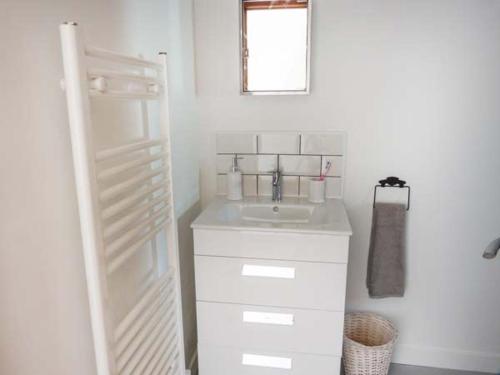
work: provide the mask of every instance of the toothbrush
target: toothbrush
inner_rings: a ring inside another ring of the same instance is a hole
[[[331,167],[332,163],[330,161],[326,161],[328,162],[326,163],[324,172],[320,175],[320,179],[322,182],[325,178],[325,177],[328,173]]]

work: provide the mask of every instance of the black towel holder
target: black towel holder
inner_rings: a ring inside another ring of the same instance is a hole
[[[402,180],[401,180],[397,177],[388,177],[384,179],[379,181],[379,184],[375,185],[374,192],[373,206],[375,207],[376,201],[377,189],[380,188],[384,188],[388,187],[393,188],[406,188],[408,192],[407,199],[407,206],[406,210],[409,211],[410,207],[410,195],[411,191],[410,186],[406,185],[406,181]]]

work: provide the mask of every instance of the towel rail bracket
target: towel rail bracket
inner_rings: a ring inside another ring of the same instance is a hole
[[[377,191],[378,188],[402,188],[407,189],[407,199],[406,210],[409,211],[410,207],[410,200],[411,190],[410,186],[406,185],[406,181],[402,180],[397,177],[391,176],[393,177],[388,177],[379,181],[379,184],[375,185],[374,192],[373,205],[374,207],[376,203]]]

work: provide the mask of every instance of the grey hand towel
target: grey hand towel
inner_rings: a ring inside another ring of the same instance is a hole
[[[404,295],[405,285],[405,258],[406,236],[406,208],[403,204],[387,203],[377,203],[374,208],[373,214],[366,282],[370,298],[401,297]]]

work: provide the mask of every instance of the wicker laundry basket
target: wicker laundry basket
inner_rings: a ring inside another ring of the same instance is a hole
[[[360,312],[347,314],[345,318],[343,347],[343,358],[346,375],[387,375],[389,368],[394,344],[398,334],[397,330],[391,322],[377,314]]]

